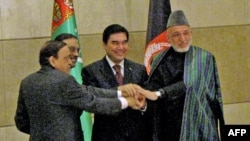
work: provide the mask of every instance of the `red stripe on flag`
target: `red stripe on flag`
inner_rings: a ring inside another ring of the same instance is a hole
[[[144,64],[146,67],[148,75],[150,73],[151,65],[151,64],[153,60],[159,53],[168,48],[171,46],[166,37],[167,35],[166,31],[164,31],[147,44],[145,54],[144,60]]]
[[[149,74],[151,68],[151,64],[155,57],[161,52],[171,46],[167,40],[166,27],[169,15],[171,14],[170,0],[150,0],[149,10],[148,19],[147,35],[146,40],[147,46],[146,44],[145,52],[144,63],[147,69],[147,73]]]

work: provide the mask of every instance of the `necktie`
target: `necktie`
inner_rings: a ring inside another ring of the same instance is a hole
[[[121,73],[121,69],[120,65],[114,65],[113,67],[116,73],[115,76],[119,84],[119,85],[123,85],[123,77]]]

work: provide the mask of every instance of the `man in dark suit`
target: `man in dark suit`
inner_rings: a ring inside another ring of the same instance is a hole
[[[140,109],[143,105],[143,101],[140,101],[132,97],[118,97],[118,94],[124,94],[124,87],[118,87],[122,92],[115,90],[107,90],[96,88],[89,86],[79,85],[72,76],[68,75],[73,62],[70,58],[71,53],[69,48],[64,42],[56,41],[49,41],[41,48],[40,53],[39,62],[41,66],[40,70],[26,77],[21,82],[15,119],[16,125],[20,131],[30,134],[30,141],[83,141],[82,131],[80,121],[80,116],[83,110],[95,113],[104,114],[117,114],[129,106],[135,109]],[[127,88],[132,86],[130,84]]]
[[[118,87],[120,85],[131,83],[142,85],[147,78],[145,67],[142,65],[134,62],[125,58],[128,50],[129,33],[128,33],[127,29],[120,25],[116,24],[112,24],[105,29],[103,33],[103,47],[106,52],[104,58],[84,67],[82,71],[83,84],[90,85],[101,88],[105,88],[110,89]],[[142,111],[135,110],[128,108],[117,115],[112,115],[94,114],[94,121],[92,137],[92,141],[146,141],[147,139],[146,125],[144,121]],[[114,67],[112,67],[116,65],[120,66],[120,71],[116,71]]]

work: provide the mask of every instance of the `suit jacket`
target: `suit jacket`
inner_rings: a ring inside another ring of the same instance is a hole
[[[121,104],[117,98],[117,92],[114,90],[106,90],[78,84],[73,77],[47,66],[42,68],[37,72],[33,73],[22,80],[19,93],[18,102],[15,118],[16,126],[21,131],[30,134],[30,141],[83,141],[83,137],[80,120],[80,116],[83,110],[101,114],[116,114],[121,111]],[[109,98],[98,98],[99,93],[103,97],[105,96]]]
[[[158,119],[161,121],[156,123],[161,125],[155,125],[158,138],[155,138],[155,141],[165,141],[162,139],[167,134],[163,132],[165,127],[161,123],[167,118],[163,119],[162,117],[173,116],[173,113],[169,115],[162,116],[172,107],[166,104],[172,102],[172,103],[181,97],[183,97],[183,90],[185,93],[185,97],[183,110],[181,127],[180,136],[179,140],[184,141],[208,141],[206,140],[216,141],[220,140],[219,136],[224,137],[218,133],[221,133],[222,135],[224,122],[222,100],[218,72],[216,62],[214,57],[211,53],[204,50],[195,46],[191,46],[188,52],[186,52],[184,64],[183,82],[179,83],[173,83],[172,78],[165,73],[161,74],[160,78],[164,78],[166,82],[164,89],[166,93],[166,96],[159,100],[165,101],[164,107],[160,107],[156,108],[161,115]],[[169,50],[167,50],[160,54],[158,58],[153,62],[152,69],[149,76],[148,82],[152,88],[161,88],[160,83],[157,83],[157,78],[159,81],[159,75],[158,71],[163,72],[169,71],[159,67],[163,63],[163,59],[167,54]],[[171,85],[173,86],[172,89],[175,89],[168,94],[169,89],[167,89]],[[220,132],[218,132],[217,128],[220,123]],[[183,85],[184,82],[185,88]]]
[[[128,140],[135,141],[146,141],[147,139],[145,128],[146,126],[144,121],[143,116],[140,111],[136,110],[132,110],[131,108],[127,108],[117,115],[113,116],[99,114],[95,114],[94,119],[92,138],[93,141],[130,141]],[[117,82],[113,72],[105,57],[101,60],[99,60],[83,68],[82,73],[83,80],[83,84],[88,85],[92,85],[97,87],[102,88],[112,89],[118,87],[118,82]],[[124,84],[131,83],[142,85],[144,81],[145,81],[147,77],[146,70],[144,66],[131,61],[125,58],[124,63]]]

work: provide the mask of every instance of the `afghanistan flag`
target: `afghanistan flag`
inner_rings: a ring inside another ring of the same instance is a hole
[[[144,65],[146,66],[147,72],[149,74],[151,68],[151,64],[155,57],[157,57],[158,53],[170,47],[170,43],[167,40],[166,35],[167,37],[166,28],[168,18],[171,12],[170,0],[150,0],[149,10],[148,19],[147,36],[146,41],[146,45],[144,61]]]
[[[55,0],[54,3],[53,11],[52,24],[52,40],[56,38],[59,34],[64,33],[68,33],[72,34],[78,38],[79,38],[76,23],[73,5],[73,0]],[[92,131],[92,121],[91,114],[87,112],[83,112],[81,116],[81,124],[84,131],[84,141],[91,141]],[[70,73],[76,80],[79,84],[83,84],[82,83],[81,71],[83,66],[82,59],[82,55],[80,50],[79,55],[79,56],[76,63],[74,68],[71,69]]]

